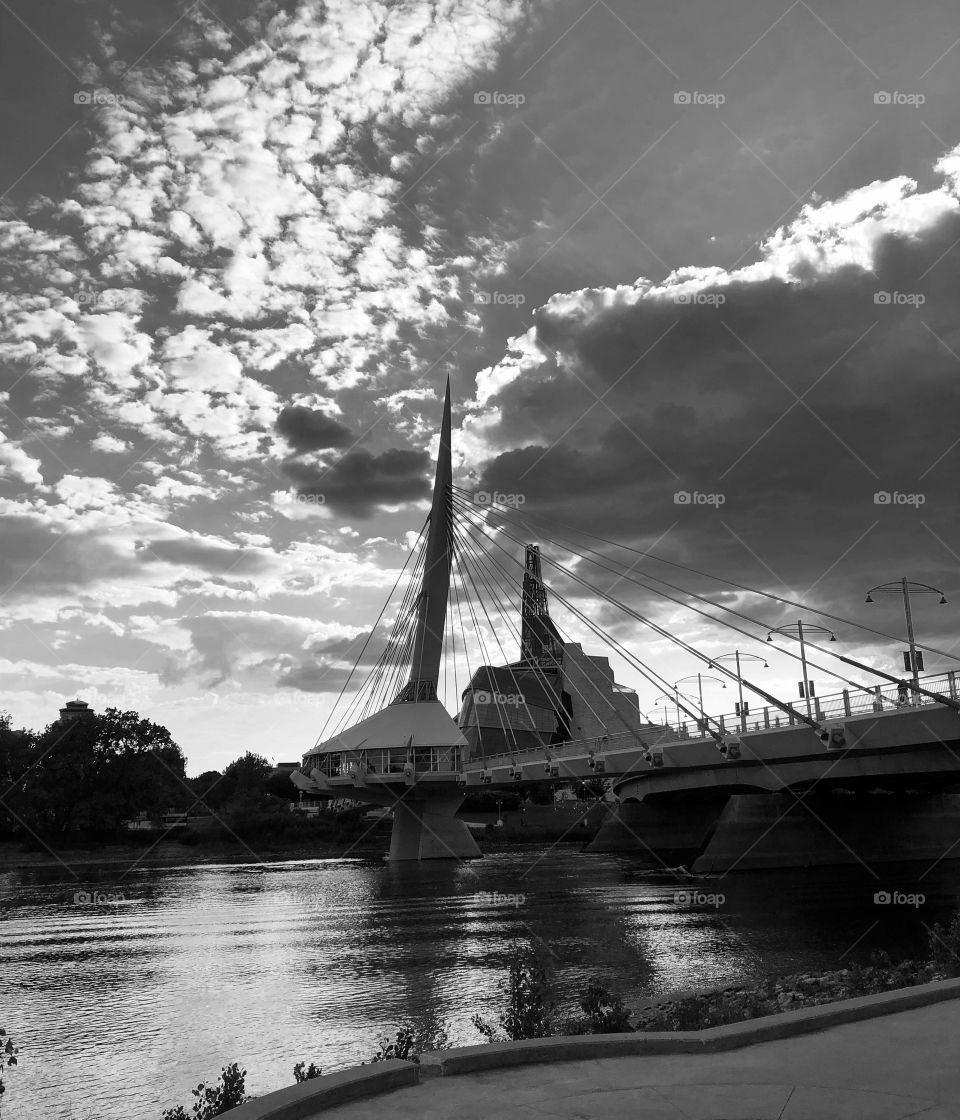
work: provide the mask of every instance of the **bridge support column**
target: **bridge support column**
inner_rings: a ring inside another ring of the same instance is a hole
[[[587,852],[634,852],[644,856],[644,862],[655,868],[690,861],[702,850],[712,828],[723,811],[724,799],[701,801],[646,802],[624,801],[605,817],[596,836],[587,847]]]
[[[789,794],[740,794],[731,796],[704,851],[692,866],[695,873],[710,873],[778,868],[890,863],[915,860],[935,862],[949,852],[960,855],[960,796],[949,794],[815,794],[799,800]]]
[[[397,801],[393,806],[394,815],[388,861],[400,861],[453,858],[466,859],[479,858],[482,854],[467,825],[455,816],[463,800],[463,794],[418,799],[406,798]]]

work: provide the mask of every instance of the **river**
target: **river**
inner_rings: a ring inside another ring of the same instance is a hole
[[[944,862],[918,882],[924,869],[882,869],[878,880],[861,868],[748,874],[699,882],[697,890],[722,897],[689,904],[676,898],[677,884],[636,878],[630,858],[516,847],[471,863],[388,864],[379,859],[335,859],[254,865],[204,865],[137,869],[126,874],[101,868],[37,869],[0,874],[0,1022],[21,1046],[20,1065],[9,1073],[3,1120],[159,1120],[165,1107],[193,1104],[189,1089],[235,1059],[247,1070],[247,1090],[256,1095],[289,1083],[297,1060],[316,1061],[326,1073],[370,1058],[382,1036],[408,1020],[427,1033],[446,1023],[453,1045],[481,1041],[469,1021],[475,1012],[495,1017],[509,946],[518,939],[540,943],[554,966],[560,992],[571,1009],[583,980],[596,977],[633,1003],[651,995],[733,979],[844,965],[881,945],[900,955],[923,953],[929,923],[944,918],[960,899],[960,864]],[[874,891],[924,892],[925,903],[874,904]]]

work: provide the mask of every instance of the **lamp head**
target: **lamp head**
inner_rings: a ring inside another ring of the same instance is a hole
[[[870,604],[874,602],[871,595],[868,593],[865,600],[865,603]]]
[[[768,664],[765,660],[763,666],[766,669],[770,668]]]
[[[938,604],[943,605],[947,604],[947,601],[944,595],[941,592],[941,597]]]

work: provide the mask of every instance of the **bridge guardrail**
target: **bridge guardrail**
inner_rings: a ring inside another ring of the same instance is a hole
[[[530,764],[541,759],[546,762],[548,757],[560,759],[622,749],[633,739],[639,748],[641,739],[650,747],[682,742],[703,741],[711,737],[709,732],[685,721],[676,726],[668,723],[657,728],[663,733],[654,736],[649,726],[599,737],[530,750],[504,752],[465,762],[464,769],[474,770],[518,764]],[[901,685],[891,683],[874,686],[867,691],[848,689],[822,697],[811,697],[811,713],[819,722],[894,710],[901,707],[923,707],[937,704],[932,698],[914,694],[908,686],[906,704],[901,699]],[[802,721],[779,709],[766,706],[744,717],[736,713],[726,713],[709,719],[711,727],[731,736],[744,732],[801,725]],[[956,670],[919,679],[921,687],[960,701]],[[803,711],[804,702],[793,706]]]

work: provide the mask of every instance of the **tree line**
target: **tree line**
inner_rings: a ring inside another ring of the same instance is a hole
[[[65,833],[104,838],[123,829],[125,821],[145,812],[148,819],[158,819],[169,810],[192,814],[235,812],[272,804],[283,809],[296,793],[286,775],[272,775],[273,766],[263,757],[248,751],[220,771],[209,770],[193,778],[186,777],[186,759],[168,729],[133,712],[109,708],[101,713],[86,713],[79,718],[57,720],[41,732],[13,728],[9,714],[0,714],[0,836],[61,836]]]

